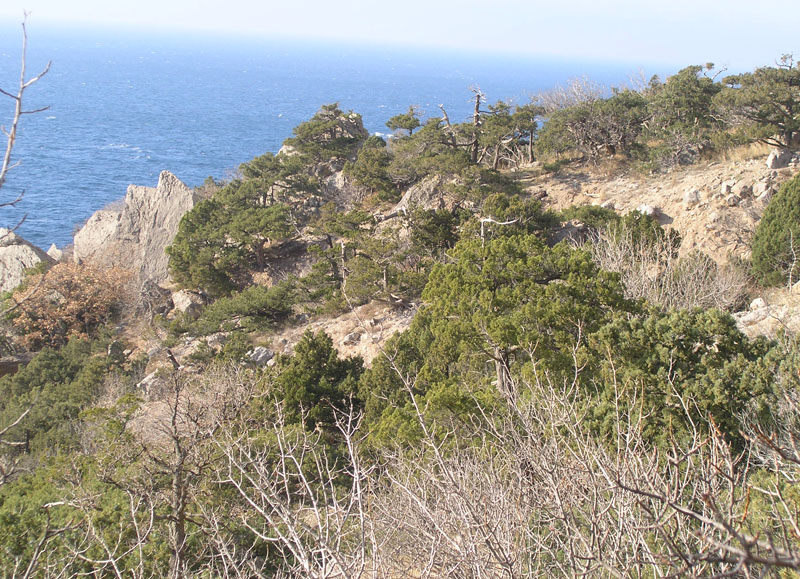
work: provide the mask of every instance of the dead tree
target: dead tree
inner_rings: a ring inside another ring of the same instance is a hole
[[[9,171],[19,164],[12,161],[12,152],[16,141],[19,123],[23,116],[44,111],[49,107],[44,107],[27,111],[23,106],[23,98],[25,91],[38,81],[49,71],[51,65],[50,61],[38,75],[26,80],[26,63],[27,37],[26,22],[24,18],[22,25],[22,46],[19,82],[15,90],[10,91],[0,88],[0,94],[12,99],[14,103],[14,111],[9,127],[2,126],[2,131],[6,138],[6,145],[0,168],[0,193],[5,184]],[[20,192],[17,196],[9,200],[0,198],[0,208],[14,206],[22,199],[24,192]],[[9,229],[14,230],[23,222],[24,218]]]

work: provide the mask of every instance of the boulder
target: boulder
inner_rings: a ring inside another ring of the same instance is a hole
[[[701,192],[696,188],[691,188],[685,192],[683,199],[683,203],[685,208],[687,209],[696,205],[701,201]]]
[[[49,256],[44,251],[28,242],[14,232],[4,228],[0,228],[0,293],[13,290],[23,281],[25,270],[34,267],[40,263],[52,264],[55,260]]]
[[[195,320],[199,317],[204,305],[204,301],[202,297],[195,293],[186,290],[182,290],[177,292],[172,293],[171,297],[174,308],[174,310],[183,313],[188,319]]]
[[[644,215],[653,217],[657,217],[659,212],[657,208],[651,205],[643,204],[636,208],[636,211]]]
[[[792,159],[792,153],[790,150],[782,148],[776,148],[771,151],[767,159],[766,164],[767,168],[772,169],[779,169],[787,167]]]
[[[168,171],[160,173],[157,188],[130,185],[121,210],[108,209],[97,211],[75,235],[73,256],[76,263],[91,262],[99,266],[108,268],[122,265],[138,274],[141,279],[161,283],[168,281],[168,257],[165,253],[165,248],[172,243],[183,215],[197,204],[199,196]]]
[[[274,358],[274,351],[262,346],[258,346],[247,353],[247,356],[250,361],[258,366],[264,366]]]
[[[391,214],[406,214],[411,209],[415,207],[423,209],[442,209],[445,205],[445,179],[437,175],[433,175],[424,178],[418,183],[409,188],[395,207]]]
[[[742,199],[751,196],[753,193],[753,186],[744,181],[740,181],[734,185],[731,189],[731,193],[737,196]]]
[[[60,261],[63,256],[63,250],[59,249],[55,244],[51,244],[46,253],[55,261]]]
[[[730,181],[725,181],[721,183],[719,195],[723,197],[729,194],[732,190],[736,182],[732,180],[728,180]]]

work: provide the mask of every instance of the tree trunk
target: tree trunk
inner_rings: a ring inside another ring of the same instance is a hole
[[[478,161],[479,148],[478,137],[478,129],[480,125],[480,106],[482,97],[482,93],[476,89],[475,94],[475,102],[473,118],[473,125],[474,129],[473,134],[473,141],[471,145],[471,162],[475,165]]]

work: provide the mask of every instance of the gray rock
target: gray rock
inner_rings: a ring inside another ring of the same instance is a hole
[[[207,337],[206,342],[209,347],[213,350],[217,351],[221,350],[223,346],[227,343],[229,339],[228,333],[218,332]]]
[[[725,199],[725,204],[730,207],[734,207],[738,206],[741,202],[741,198],[738,196],[734,194],[729,194]]]
[[[201,296],[186,290],[182,290],[172,293],[171,297],[175,311],[183,313],[185,317],[192,320],[196,320],[199,316],[203,308],[204,302]]]
[[[360,342],[364,334],[364,330],[359,328],[348,334],[343,338],[343,344],[352,345],[356,344]]]
[[[54,263],[53,259],[43,251],[25,240],[12,231],[0,227],[0,293],[13,290],[23,281],[25,270],[34,267],[43,262],[50,264]]]
[[[741,198],[745,198],[751,196],[753,193],[753,186],[744,181],[742,181],[735,184],[731,189],[731,193]]]
[[[692,188],[687,190],[683,198],[683,203],[686,208],[692,207],[698,204],[701,200],[701,192],[696,188]]]
[[[772,169],[780,169],[788,166],[792,159],[792,153],[790,150],[781,148],[781,149],[776,148],[771,151],[767,159],[766,164],[767,168]]]
[[[644,215],[655,217],[658,213],[658,209],[652,205],[642,204],[635,209],[635,210]]]
[[[754,197],[759,197],[768,191],[771,187],[770,183],[766,181],[761,181],[753,185],[752,189],[752,193]]]
[[[730,181],[725,181],[721,183],[720,190],[720,196],[724,196],[730,194],[736,182],[732,180],[728,180]]]
[[[421,181],[408,189],[391,213],[396,214],[400,213],[405,214],[413,207],[418,207],[422,209],[440,209],[444,204],[444,189],[445,179],[437,175],[426,177]]]
[[[108,268],[122,265],[138,274],[140,278],[160,283],[168,280],[168,258],[164,250],[174,239],[182,216],[194,206],[200,197],[170,173],[165,171],[160,174],[157,188],[130,185],[121,210],[106,209],[96,212],[74,237],[74,259],[76,263],[91,262],[99,266]]]
[[[58,261],[62,260],[63,255],[63,251],[56,246],[55,244],[51,244],[50,248],[47,251],[48,256],[50,256],[53,260]]]
[[[262,346],[258,346],[246,354],[249,360],[259,366],[266,366],[274,357],[274,351]]]
[[[615,210],[616,206],[614,200],[610,199],[601,202],[599,206],[605,209]]]

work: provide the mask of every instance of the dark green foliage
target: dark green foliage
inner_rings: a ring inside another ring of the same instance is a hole
[[[760,360],[768,352],[764,342],[751,342],[738,330],[731,316],[717,310],[675,310],[668,312],[652,312],[644,316],[630,318],[620,317],[589,338],[594,358],[603,368],[598,374],[598,398],[590,401],[591,414],[601,432],[613,436],[619,417],[619,407],[629,408],[633,404],[634,413],[644,415],[643,432],[646,439],[667,445],[672,436],[683,437],[693,426],[708,434],[711,422],[730,440],[742,445],[738,416],[750,400],[764,395],[768,390],[770,372]]]
[[[362,123],[361,116],[351,111],[346,113],[339,109],[338,103],[325,105],[308,121],[302,123],[293,129],[294,137],[287,139],[283,144],[292,148],[311,162],[323,162],[338,158],[351,158],[360,144],[369,136]]]
[[[393,116],[386,123],[387,127],[394,131],[407,131],[407,135],[412,135],[414,130],[418,128],[421,124],[417,110],[412,106],[410,106],[407,113]]]
[[[287,238],[292,231],[292,220],[288,205],[279,202],[271,203],[257,180],[232,182],[217,193],[214,198],[199,203],[181,219],[178,232],[172,244],[167,250],[170,256],[170,268],[174,281],[185,287],[204,290],[213,295],[223,295],[240,286],[250,270],[260,270],[265,267],[269,249]]]
[[[484,234],[488,237],[535,234],[542,235],[549,229],[557,225],[558,221],[554,214],[543,211],[540,201],[519,196],[500,193],[495,193],[485,197],[481,209],[481,216],[500,222],[514,221],[507,225],[500,225],[492,223],[486,223],[483,227]],[[479,224],[474,221],[465,228],[472,231],[474,235],[479,235]]]
[[[97,351],[102,345],[74,339],[60,350],[44,349],[26,366],[16,374],[0,379],[0,424],[10,424],[26,409],[31,408],[25,419],[8,434],[16,441],[26,443],[23,450],[36,454],[72,450],[79,444],[79,429],[76,422],[80,413],[92,403],[99,392],[104,377],[111,365],[111,360]]]
[[[753,72],[726,77],[723,82],[727,86],[715,99],[715,105],[728,115],[728,121],[735,126],[742,126],[751,137],[776,146],[791,146],[800,132],[800,63],[795,64],[791,55],[784,55],[779,66],[758,68]]]
[[[595,230],[604,229],[613,224],[618,224],[621,218],[614,210],[602,207],[598,205],[582,205],[578,206],[571,206],[561,211],[558,217],[561,222],[565,222],[574,220],[582,223]]]
[[[541,142],[539,146],[545,153],[558,154],[571,149],[575,149],[594,161],[603,155],[626,154],[631,152],[642,129],[642,124],[646,117],[646,100],[641,94],[628,90],[623,90],[606,99],[592,99],[554,112],[548,119],[541,132]]]
[[[355,161],[346,163],[343,171],[354,180],[356,184],[369,189],[374,193],[378,193],[380,199],[386,201],[398,200],[399,193],[389,176],[388,170],[392,157],[386,148],[386,144],[380,137],[370,137],[359,150]]]
[[[647,106],[650,117],[647,122],[647,136],[660,141],[653,149],[653,155],[658,158],[660,167],[683,163],[694,160],[701,149],[710,143],[710,135],[719,125],[712,102],[714,98],[720,91],[722,87],[703,73],[713,69],[713,64],[688,66],[666,80],[665,84],[651,83],[649,99]]]
[[[755,232],[752,244],[752,267],[755,278],[764,285],[776,285],[788,282],[794,283],[800,274],[800,264],[797,259],[800,255],[800,175],[794,178],[783,185],[767,206]]]
[[[447,132],[440,118],[429,119],[413,136],[396,140],[392,143],[391,150],[393,157],[389,170],[390,179],[399,186],[407,187],[432,174],[451,175],[459,175],[472,165],[466,148],[456,146],[454,136]]]
[[[302,423],[309,431],[319,427],[333,431],[335,427],[337,412],[347,412],[352,408],[356,410],[360,409],[360,402],[356,395],[357,383],[363,369],[363,361],[359,358],[340,359],[330,337],[322,332],[315,335],[308,330],[303,336],[296,346],[293,356],[280,358],[278,376],[275,383],[276,391],[280,393],[285,404],[287,423],[292,424]]]
[[[598,271],[588,253],[560,244],[550,249],[535,235],[510,234],[486,240],[462,239],[449,254],[452,262],[434,266],[422,297],[427,307],[416,316],[410,330],[387,348],[389,352],[397,351],[394,364],[378,359],[364,379],[361,390],[369,416],[378,423],[374,426],[378,439],[393,429],[407,429],[411,437],[415,420],[405,388],[412,387],[439,421],[451,419],[468,422],[477,410],[476,397],[491,406],[498,395],[508,395],[511,378],[530,374],[534,368],[545,368],[555,376],[568,376],[572,371],[575,352],[582,352],[586,335],[601,328],[610,319],[613,311],[630,311],[635,306],[623,299],[623,289],[615,275]]]
[[[203,310],[199,318],[185,329],[196,335],[208,335],[216,332],[238,330],[250,332],[274,328],[291,314],[294,297],[294,281],[285,281],[270,287],[254,285],[226,297],[220,298]]]
[[[409,218],[410,230],[411,252],[419,257],[438,257],[453,247],[458,239],[457,229],[461,222],[467,218],[468,212],[449,211],[444,209],[436,210],[425,210],[417,209],[411,213]]]

